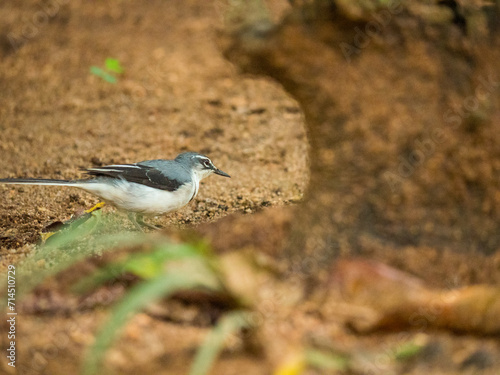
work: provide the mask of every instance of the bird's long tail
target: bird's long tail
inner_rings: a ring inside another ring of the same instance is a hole
[[[68,180],[46,179],[27,178],[25,179],[9,178],[0,179],[0,184],[13,184],[36,185],[44,185],[67,186],[72,186],[79,187],[80,185],[79,183],[74,181]]]

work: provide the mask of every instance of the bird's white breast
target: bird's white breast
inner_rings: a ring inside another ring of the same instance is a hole
[[[89,183],[78,186],[87,191],[99,196],[105,201],[115,206],[120,209],[127,211],[136,212],[148,215],[156,215],[166,213],[177,210],[189,203],[192,198],[197,194],[199,183],[198,179],[193,179],[193,183],[188,183],[183,185],[175,191],[170,191],[157,189],[140,184],[129,182],[125,180],[117,180],[113,183],[101,182]]]

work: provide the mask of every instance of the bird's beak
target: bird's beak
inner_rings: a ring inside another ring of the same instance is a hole
[[[215,168],[214,173],[221,176],[227,177],[231,178],[229,177],[231,176],[226,173],[218,169],[216,169]]]

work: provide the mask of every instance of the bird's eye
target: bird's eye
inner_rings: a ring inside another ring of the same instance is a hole
[[[204,160],[203,163],[204,167],[209,168],[211,168],[211,164],[209,160]]]

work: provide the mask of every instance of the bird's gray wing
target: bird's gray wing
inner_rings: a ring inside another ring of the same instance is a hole
[[[141,162],[143,163],[130,164],[111,165],[100,167],[86,169],[86,173],[92,176],[101,177],[109,177],[128,181],[163,190],[172,191],[176,190],[188,181],[188,180],[178,173],[174,173],[171,177],[166,177],[164,173],[167,172],[168,166],[166,164],[163,172],[155,166],[151,165],[147,162]]]

